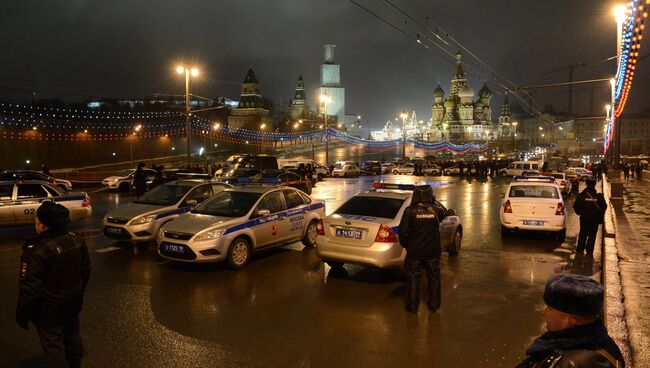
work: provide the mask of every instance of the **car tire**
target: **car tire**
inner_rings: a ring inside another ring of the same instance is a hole
[[[462,231],[458,230],[456,230],[453,237],[452,241],[449,246],[448,250],[448,254],[453,256],[457,255],[460,251],[462,243]]]
[[[329,260],[324,262],[331,267],[333,269],[339,269],[343,267],[343,262],[335,261],[331,261]]]
[[[130,187],[129,183],[127,182],[123,182],[118,186],[118,190],[122,192],[124,192],[129,191]]]
[[[312,193],[312,186],[308,184],[307,183],[305,192],[307,195],[311,195]]]
[[[325,176],[324,174],[320,173],[318,174],[317,175],[318,181],[323,181]]]
[[[554,235],[555,240],[559,241],[564,242],[566,238],[566,229],[564,229],[559,232],[556,232]]]
[[[506,177],[507,176],[507,172],[505,171],[501,171],[500,174],[502,177]]]
[[[248,262],[250,258],[251,252],[251,247],[250,243],[247,239],[242,237],[238,237],[231,243],[228,249],[227,256],[226,258],[229,266],[233,269],[239,269],[244,267]]]
[[[316,245],[317,233],[317,225],[316,221],[311,221],[308,225],[306,229],[305,234],[302,240],[303,245],[306,247],[313,247]]]
[[[451,172],[449,171],[445,171],[444,174],[446,176],[451,176]]]
[[[394,175],[399,175],[399,172],[396,170],[395,170],[391,173]]]

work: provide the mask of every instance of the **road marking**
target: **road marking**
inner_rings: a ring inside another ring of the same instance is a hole
[[[95,252],[102,253],[110,252],[114,251],[119,250],[124,248],[119,247],[111,246],[109,247],[95,250],[97,251]]]

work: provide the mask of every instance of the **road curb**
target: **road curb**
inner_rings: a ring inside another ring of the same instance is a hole
[[[611,200],[611,189],[607,177],[603,174],[602,189],[603,194],[608,205],[606,210],[602,232],[602,264],[601,281],[605,289],[604,314],[604,320],[610,335],[616,342],[624,356],[625,362],[625,366],[629,368],[633,367],[633,360],[629,338],[628,328],[625,314],[624,299],[616,238],[616,219]]]

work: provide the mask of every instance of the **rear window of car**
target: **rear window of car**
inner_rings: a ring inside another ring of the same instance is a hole
[[[347,201],[334,212],[337,214],[341,214],[383,218],[392,219],[396,217],[404,201],[403,199],[385,198],[376,197],[356,196]]]
[[[510,187],[509,197],[514,198],[536,198],[551,199],[555,199],[559,198],[557,190],[555,187],[545,186],[534,186],[518,185]]]

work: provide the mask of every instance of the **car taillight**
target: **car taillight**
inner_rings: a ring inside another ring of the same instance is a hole
[[[509,200],[507,200],[504,205],[504,213],[512,213],[512,208],[511,204]]]
[[[375,239],[375,242],[386,242],[391,243],[398,242],[398,239],[396,235],[392,229],[386,225],[385,224],[381,224]]]
[[[565,214],[564,209],[564,205],[560,202],[558,202],[556,210],[555,215],[563,215]]]
[[[316,228],[317,230],[317,235],[325,236],[323,235],[325,235],[323,222],[322,219],[318,219]]]
[[[83,201],[81,205],[83,207],[89,207],[90,205],[90,198],[87,196],[86,196]]]

